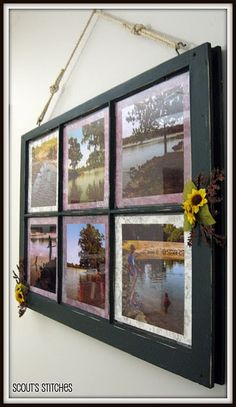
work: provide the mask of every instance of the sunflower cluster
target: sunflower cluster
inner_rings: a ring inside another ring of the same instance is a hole
[[[27,292],[27,287],[20,282],[16,284],[15,289],[15,297],[16,301],[20,304],[22,304],[26,302],[25,295],[26,290]]]
[[[187,217],[188,222],[193,226],[195,224],[196,220],[196,214],[199,212],[200,208],[208,202],[206,198],[206,190],[204,189],[200,189],[198,190],[194,188],[193,187],[191,193],[187,194],[187,198],[184,202],[183,204],[184,212]]]
[[[13,277],[16,281],[15,292],[15,298],[16,300],[19,304],[18,309],[20,318],[23,314],[24,314],[27,308],[27,294],[29,289],[27,284],[25,283],[24,278],[24,269],[23,262],[19,262],[21,263],[17,266],[19,274],[18,276],[13,270]]]
[[[199,174],[196,180],[196,184],[191,181],[187,182],[184,187],[183,196],[184,222],[184,232],[190,232],[188,239],[188,245],[192,246],[192,239],[195,234],[195,231],[198,225],[200,234],[208,244],[211,244],[213,238],[217,244],[223,246],[225,243],[225,236],[216,233],[214,226],[216,222],[214,218],[218,213],[220,208],[219,203],[222,201],[223,197],[219,195],[220,185],[224,180],[224,172],[218,169],[214,169],[211,173],[209,177],[205,177],[203,174]],[[217,229],[220,230],[219,226]]]

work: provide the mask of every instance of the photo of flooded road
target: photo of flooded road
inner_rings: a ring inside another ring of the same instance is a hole
[[[58,176],[58,132],[56,131],[48,135],[40,138],[29,143],[29,183],[28,206],[29,211],[33,212],[51,210],[57,210]]]

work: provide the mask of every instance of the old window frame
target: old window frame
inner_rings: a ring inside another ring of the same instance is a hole
[[[223,249],[210,248],[203,243],[194,240],[192,248],[192,346],[188,347],[166,338],[151,334],[115,321],[114,316],[115,230],[115,217],[119,215],[172,213],[179,214],[183,212],[180,204],[164,204],[115,208],[115,181],[116,147],[115,104],[120,100],[185,71],[189,71],[190,79],[191,148],[192,160],[192,179],[200,173],[209,174],[212,168],[224,165],[224,141],[222,133],[221,78],[221,52],[219,47],[212,48],[208,42],[200,46],[155,67],[53,119],[22,136],[21,157],[21,197],[20,220],[20,257],[27,265],[27,229],[28,219],[40,217],[58,217],[58,296],[57,302],[33,292],[29,292],[28,307],[46,316],[151,363],[208,387],[213,387],[215,383],[224,383],[225,377],[225,339],[224,335],[225,329],[225,253]],[[62,303],[63,231],[63,218],[69,216],[83,216],[107,215],[109,222],[109,250],[110,254],[109,265],[110,274],[109,291],[110,315],[108,320],[85,312],[78,312],[77,308]],[[110,184],[109,207],[77,210],[63,210],[63,126],[69,122],[93,113],[106,107],[109,109],[109,142],[110,146],[109,175]],[[55,129],[59,130],[58,211],[29,213],[27,209],[28,195],[28,173],[29,169],[28,154],[29,142],[49,133]],[[224,207],[222,207],[222,215],[218,225],[220,231],[224,230]]]

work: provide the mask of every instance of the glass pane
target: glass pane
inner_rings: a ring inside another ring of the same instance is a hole
[[[145,216],[123,216],[116,218],[116,272],[115,295],[115,319],[144,330],[161,335],[179,342],[191,345],[191,249],[187,245],[187,237],[183,230],[183,215],[147,215]]]
[[[146,205],[158,203],[181,203],[182,193],[185,180],[189,179],[191,170],[190,129],[190,117],[189,72],[177,76],[136,94],[117,103],[116,108],[117,156],[116,187],[116,203],[118,207],[137,205]]]
[[[56,299],[57,293],[57,218],[53,217],[54,218],[38,218],[30,219],[28,225],[28,282],[30,286],[30,290],[50,298]]]
[[[64,260],[63,283],[63,302],[106,318],[109,318],[109,279],[108,275],[109,271],[108,240],[108,218],[104,216],[92,217],[69,217],[64,219]]]
[[[40,138],[29,143],[29,173],[28,196],[28,211],[32,212],[53,211],[57,210],[58,192],[58,131],[56,131]]]
[[[64,131],[64,194],[63,198],[64,204],[64,209],[77,209],[103,207],[107,207],[109,194],[108,175],[109,152],[108,117],[108,110],[107,108],[100,111],[70,123],[65,126]]]

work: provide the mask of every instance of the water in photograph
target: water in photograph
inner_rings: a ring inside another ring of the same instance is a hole
[[[85,171],[76,177],[74,178],[69,177],[68,188],[68,202],[71,203],[89,202],[104,201],[104,167]]]
[[[30,244],[30,283],[31,285],[51,292],[55,292],[56,288],[56,257],[57,253],[56,240],[55,234],[50,234],[51,238],[51,251],[49,245],[49,240],[48,236],[42,237],[36,237],[38,236],[31,237]]]
[[[137,264],[140,268],[135,285],[134,294],[135,306],[129,304],[129,295],[130,283],[127,284],[127,279],[123,271],[123,314],[140,321],[177,333],[183,334],[184,324],[184,262],[179,260],[148,260],[144,261],[138,261]],[[165,306],[165,294],[167,294],[171,305]]]
[[[152,140],[134,145],[128,146],[123,146],[122,155],[122,163],[123,185],[124,190],[131,179],[130,176],[130,168],[135,167],[139,165],[145,164],[149,160],[151,160],[154,156],[159,157],[164,156],[164,137],[159,137],[158,139]],[[179,142],[184,139],[176,135],[166,135],[167,143],[167,153],[174,152],[173,147],[177,146]]]
[[[100,274],[99,279],[96,278],[97,274],[97,269],[92,269],[86,270],[81,268],[69,267],[67,265],[65,273],[65,289],[67,298],[73,300],[98,307],[104,309],[105,307],[105,276],[104,271]]]

